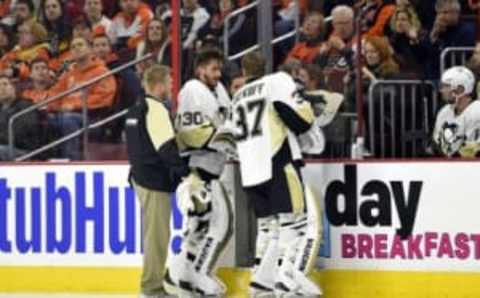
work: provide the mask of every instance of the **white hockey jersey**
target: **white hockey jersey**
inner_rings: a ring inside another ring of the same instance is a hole
[[[454,106],[449,104],[444,106],[440,111],[437,116],[433,137],[433,141],[438,145],[442,152],[447,156],[452,156],[460,152],[460,151],[465,145],[475,143],[480,143],[480,102],[474,99],[460,115],[455,114]]]
[[[229,96],[224,86],[219,82],[214,90],[210,89],[207,85],[196,79],[192,79],[184,85],[179,94],[179,104],[175,121],[175,127],[177,131],[177,138],[180,151],[183,156],[189,156],[189,165],[192,167],[198,167],[203,169],[212,174],[219,175],[222,171],[225,158],[222,154],[213,151],[207,148],[210,140],[218,127],[224,123],[229,113],[231,101]]]
[[[281,72],[277,72],[252,82],[242,87],[234,96],[232,110],[232,124],[235,128],[235,133],[237,141],[237,151],[240,164],[242,183],[246,187],[260,184],[272,179],[272,159],[281,148],[287,141],[294,160],[302,158],[297,138],[283,122],[274,107],[274,103],[278,101],[284,103],[303,119],[311,123],[314,117],[310,104],[298,96],[296,84],[288,74]]]

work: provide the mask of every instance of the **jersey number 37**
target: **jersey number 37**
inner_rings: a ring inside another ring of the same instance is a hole
[[[235,124],[238,129],[239,133],[237,136],[237,141],[243,141],[249,138],[257,137],[262,135],[262,129],[261,125],[265,110],[265,99],[260,99],[249,101],[245,104],[241,104],[235,107]]]

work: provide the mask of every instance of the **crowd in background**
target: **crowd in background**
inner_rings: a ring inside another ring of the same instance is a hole
[[[92,85],[83,91],[72,93],[18,120],[15,129],[15,153],[20,154],[82,128],[82,107],[85,100],[90,122],[103,118],[130,105],[141,92],[140,79],[144,70],[153,63],[170,65],[172,60],[170,27],[172,12],[168,0],[1,0],[0,5],[0,159],[6,159],[7,123],[11,115],[27,107],[68,90],[148,53],[153,53],[152,58]],[[426,1],[414,0],[367,0],[359,1],[337,0],[301,0],[297,2],[292,0],[273,0],[273,25],[275,37],[295,29],[296,12],[300,10],[301,20],[298,39],[293,37],[274,46],[274,68],[284,65],[294,68],[308,90],[323,88],[347,96],[341,111],[356,112],[355,65],[358,39],[362,40],[363,90],[365,94],[371,81],[381,79],[405,79],[438,80],[440,73],[440,54],[446,47],[474,47],[476,38],[476,12],[467,1],[449,0]],[[223,47],[223,30],[226,16],[236,9],[248,4],[251,0],[183,0],[181,4],[182,81],[192,78],[194,55],[203,48],[211,46]],[[232,19],[228,29],[229,53],[235,54],[257,43],[257,11],[253,9]],[[326,129],[328,156],[342,157],[350,155],[346,146],[351,140],[349,123],[340,118]],[[93,131],[90,136],[92,140],[122,142],[122,121],[116,121]],[[67,141],[59,150],[46,152],[44,158],[57,157],[80,159],[80,138]],[[242,80],[237,61],[225,63],[224,82],[231,90],[235,90]],[[472,57],[469,64],[476,74],[480,75],[480,48]],[[356,30],[355,17],[362,14],[360,31]]]

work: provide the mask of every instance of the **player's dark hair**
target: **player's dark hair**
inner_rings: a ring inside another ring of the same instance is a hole
[[[205,65],[211,62],[212,61],[217,61],[221,63],[223,63],[224,59],[222,52],[217,48],[212,48],[208,47],[208,48],[203,50],[198,53],[195,59],[194,65],[196,69],[201,66]]]

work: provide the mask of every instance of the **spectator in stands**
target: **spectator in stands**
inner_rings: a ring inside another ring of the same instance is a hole
[[[356,45],[354,18],[354,12],[352,8],[344,5],[339,5],[332,10],[332,24],[333,30],[327,41],[320,47],[319,55],[315,58],[314,63],[320,66],[323,70],[325,78],[325,88],[331,91],[343,93],[344,91],[343,80],[353,66],[354,52]]]
[[[56,72],[58,76],[59,76],[68,69],[73,62],[71,50],[68,48],[57,57],[50,59],[49,64],[49,68]],[[72,33],[73,38],[82,37],[90,41],[92,40],[93,34],[91,25],[88,21],[85,16],[78,16],[72,23],[73,28]]]
[[[54,58],[58,56],[65,51],[68,50],[69,43],[71,36],[72,31],[71,24],[69,23],[67,18],[64,14],[62,2],[59,0],[42,0],[40,7],[40,19],[44,25],[47,30],[48,34],[48,40],[51,54]]]
[[[153,53],[154,57],[153,58],[138,64],[136,67],[139,74],[143,74],[143,71],[155,63],[160,64],[167,65],[171,65],[171,51],[169,35],[168,31],[163,21],[158,18],[154,18],[149,22],[145,38],[137,47],[136,57],[137,59],[142,57],[148,53]]]
[[[207,25],[210,18],[210,15],[207,10],[203,7],[199,5],[198,0],[183,0],[183,8],[181,11],[182,40],[184,49],[193,49],[195,42],[199,36],[199,32],[201,32]],[[161,17],[168,24],[172,14],[171,10],[167,10]]]
[[[383,36],[385,27],[393,14],[395,9],[395,4],[390,4],[385,0],[365,0],[356,5],[361,9],[362,14],[361,18],[362,22],[362,27],[361,29],[365,36]]]
[[[404,7],[398,6],[392,18],[390,24],[391,33],[388,34],[389,40],[395,53],[395,59],[399,62],[402,72],[407,73],[409,77],[424,77],[424,69],[423,65],[427,58],[429,50],[428,35],[421,27],[421,25],[416,16],[415,12]]]
[[[208,32],[220,36],[223,32],[224,20],[230,13],[236,9],[236,4],[234,0],[220,0],[218,4],[219,8],[217,13],[211,16]],[[245,14],[241,14],[232,20],[229,27],[229,36],[235,35],[241,27],[241,26],[245,19]]]
[[[396,5],[395,9],[394,14],[398,11],[401,10],[407,10],[408,12],[410,21],[415,28],[421,28],[422,26],[422,22],[421,22],[417,11],[415,6],[409,1],[411,0],[396,0]],[[390,21],[390,28],[392,27],[394,22],[393,22],[392,18],[395,16],[393,15]],[[387,30],[388,28],[389,27],[385,28]]]
[[[363,57],[365,61],[365,65],[362,69],[362,74],[363,84],[362,88],[366,98],[368,88],[372,81],[392,79],[399,75],[399,65],[395,62],[391,48],[391,46],[385,37],[372,36],[366,38],[363,47]],[[349,107],[351,107],[351,111],[356,111],[355,88],[355,76],[356,74],[353,69],[345,78],[346,86],[346,102]]]
[[[475,44],[475,29],[473,24],[461,21],[460,20],[460,14],[461,8],[458,0],[438,0],[436,3],[436,13],[437,13],[433,27],[429,37],[431,45],[428,63],[428,74],[432,77],[430,78],[438,79],[439,75],[439,64],[441,53],[445,48],[452,47],[473,47]]]
[[[54,81],[51,75],[51,73],[48,67],[48,60],[41,58],[37,58],[31,62],[30,67],[31,69],[30,74],[31,86],[25,89],[22,93],[22,97],[33,102],[33,103],[37,103],[47,98],[49,88],[53,85]]]
[[[45,28],[39,23],[35,21],[30,21],[24,23],[18,27],[18,45],[14,47],[14,49],[4,55],[0,60],[0,69],[4,75],[23,78],[24,79],[28,78],[29,72],[28,64],[35,59],[39,57],[46,59],[49,57],[48,44],[45,42],[48,34]]]
[[[16,31],[19,25],[20,25],[27,21],[34,20],[35,18],[35,8],[33,3],[32,0],[17,0],[14,7],[13,16],[14,18],[12,26],[13,31]]]
[[[366,78],[372,81],[379,79],[390,79],[395,77],[399,72],[399,65],[395,62],[391,46],[389,43],[387,38],[383,37],[372,36],[365,38],[364,55],[366,63],[366,68],[364,71]]]
[[[196,39],[197,39],[200,31],[208,22],[210,18],[210,15],[206,9],[198,4],[198,0],[183,0],[182,17],[192,18],[191,29],[187,33],[186,39],[183,43],[183,48],[192,48]]]
[[[246,11],[231,18],[230,17],[228,32],[229,50],[228,54],[231,55],[238,53],[247,48],[257,43],[257,25],[256,10],[252,9]],[[240,7],[239,2],[234,0],[221,0],[219,3],[219,10],[212,16],[208,30],[208,33],[219,37],[223,36],[223,32],[226,18],[230,13]],[[284,52],[282,62],[290,49],[292,48],[294,41],[292,41],[283,52]],[[277,45],[276,49],[282,45]],[[248,35],[244,33],[248,31]]]
[[[274,17],[274,30],[275,36],[281,36],[288,33],[295,29],[295,23],[299,13],[301,12],[302,18],[307,12],[306,6],[307,6],[306,1],[301,1],[300,6],[302,7],[299,9],[297,1],[287,0],[277,1],[273,1]],[[283,41],[280,45],[282,54],[284,52],[283,47],[288,47],[290,50],[294,45],[296,38],[292,37]]]
[[[276,17],[277,19],[274,26],[275,28],[275,33],[278,35],[282,35],[294,29],[295,29],[295,22],[298,17],[303,18],[307,14],[309,10],[313,10],[322,11],[322,6],[318,2],[320,1],[298,0],[273,0],[273,7],[276,14],[274,18]]]
[[[3,129],[0,129],[0,161],[10,160],[8,152],[8,124],[11,117],[18,112],[30,106],[31,103],[18,97],[16,91],[15,85],[9,77],[4,76],[0,76],[0,126]],[[20,117],[14,125],[14,135],[15,139],[14,148],[14,157],[27,153],[26,150],[31,150],[37,147],[40,140],[38,139],[39,131],[38,129],[39,123],[38,113],[33,112]]]
[[[229,22],[228,32],[229,48],[229,55],[237,53],[244,49],[248,48],[254,41],[256,44],[256,37],[255,28],[252,28],[252,24],[251,20],[252,14],[250,10],[246,12],[232,17]],[[212,16],[207,30],[208,34],[212,34],[216,36],[223,36],[223,32],[226,18],[231,12],[238,8],[236,4],[235,0],[221,0],[219,3],[219,10]],[[249,32],[249,34],[245,34],[245,32]]]
[[[370,126],[370,122],[366,121],[366,139],[369,139],[371,135],[379,136],[386,126],[393,125],[397,128],[401,127],[399,123],[392,124],[394,120],[399,118],[392,118],[391,111],[395,113],[400,109],[401,100],[384,100],[384,97],[389,96],[398,97],[401,92],[392,92],[387,95],[379,91],[380,88],[375,89],[371,97],[369,91],[370,85],[377,80],[392,80],[397,78],[401,75],[398,64],[395,62],[392,49],[386,37],[370,36],[365,38],[363,50],[363,57],[365,61],[365,65],[362,69],[362,90],[364,101],[362,108],[366,119],[370,119],[370,114],[376,122]],[[345,97],[346,99],[345,104],[349,111],[355,112],[357,109],[357,103],[355,78],[356,72],[347,77],[348,81]],[[380,146],[377,137],[372,148],[368,143],[368,149],[377,152],[377,146]],[[396,132],[399,135],[384,137],[390,139],[394,138],[398,140],[402,137],[398,128]],[[393,151],[387,151],[386,156],[392,156]],[[394,149],[392,144],[388,150],[397,150],[399,152],[398,148]],[[393,107],[388,104],[393,102]],[[372,109],[372,114],[369,113]]]
[[[119,0],[121,10],[115,17],[111,26],[111,33],[108,33],[109,37],[111,35],[113,39],[112,41],[117,49],[127,47],[130,49],[135,49],[145,35],[149,21],[153,18],[153,13],[148,5],[138,0]]]
[[[321,46],[322,36],[323,31],[324,27],[324,19],[323,15],[319,12],[310,12],[306,17],[304,21],[300,30],[301,36],[301,41],[297,43],[287,56],[286,62],[293,60],[298,60],[307,63],[312,62],[318,53]]]
[[[137,98],[139,94],[142,94],[142,88],[139,76],[137,74],[132,68],[127,68],[116,74],[115,77],[117,84],[117,93],[115,102],[112,108],[112,113],[115,113],[131,106]],[[122,61],[117,53],[113,52],[109,38],[104,34],[97,34],[93,40],[93,50],[96,56],[104,61],[109,69],[113,70],[126,62]],[[122,118],[108,125],[106,135],[112,142],[119,140],[124,127],[124,119]]]
[[[322,81],[323,73],[322,75],[322,70],[318,65],[312,64],[305,64],[303,65],[302,65],[298,72],[298,77],[303,83],[305,87],[305,90],[310,91],[316,90],[320,88],[325,85]]]
[[[73,30],[72,32],[73,38],[78,37],[83,37],[91,42],[93,38],[93,25],[88,20],[85,16],[81,16],[79,17],[73,21]]]
[[[82,114],[83,100],[83,96],[86,96],[86,104],[90,115],[90,119],[97,117],[100,112],[107,110],[112,106],[116,90],[116,83],[113,76],[109,76],[101,81],[87,87],[85,91],[78,91],[64,97],[60,100],[54,102],[48,107],[50,112],[57,112],[54,116],[50,117],[51,123],[59,129],[63,135],[69,134],[81,128],[83,124]],[[82,37],[75,37],[71,43],[71,53],[74,64],[62,75],[54,86],[49,90],[48,95],[53,96],[68,90],[108,72],[108,68],[105,66],[104,62],[94,56],[90,41]],[[78,137],[73,140],[66,142],[62,149],[63,156],[73,159],[80,159],[79,151],[80,147]]]
[[[110,38],[114,38],[111,34],[112,31],[111,28],[112,21],[108,17],[103,14],[103,5],[102,0],[85,0],[84,8],[84,12],[88,21],[91,25],[93,31],[101,30],[100,27],[103,28],[103,32],[105,32],[108,36],[110,33]]]
[[[12,32],[8,26],[0,23],[0,57],[1,57],[11,50],[13,48],[14,42],[12,34]]]
[[[111,42],[108,36],[103,32],[102,32],[95,35],[92,43],[93,47],[93,51],[96,56],[104,61],[109,68],[111,63],[117,66],[121,66],[117,63],[119,59],[117,54],[113,51]]]

